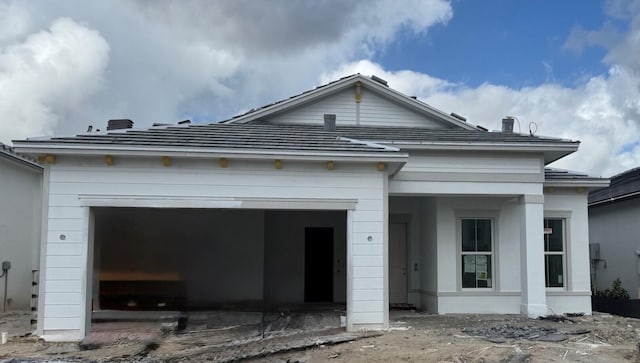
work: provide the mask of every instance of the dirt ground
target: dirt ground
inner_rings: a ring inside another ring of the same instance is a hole
[[[14,312],[0,315],[0,331],[9,331],[9,341],[0,347],[0,362],[38,362],[47,361],[70,362],[188,362],[245,360],[251,362],[542,362],[640,362],[640,320],[596,313],[592,316],[570,317],[568,321],[531,320],[518,316],[492,315],[431,315],[408,311],[391,311],[391,328],[382,332],[346,333],[342,328],[309,332],[290,327],[272,325],[266,330],[247,325],[240,325],[212,328],[204,324],[189,324],[183,332],[175,332],[171,323],[103,323],[96,327],[96,333],[83,344],[73,343],[48,343],[30,335],[29,316],[25,313]],[[522,336],[503,338],[495,336],[510,332],[525,332]],[[541,332],[552,332],[544,342]],[[488,339],[489,332],[494,334]]]

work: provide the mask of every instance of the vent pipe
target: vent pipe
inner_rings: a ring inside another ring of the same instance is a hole
[[[107,130],[129,129],[133,127],[133,121],[129,119],[110,119],[112,120],[108,120]]]
[[[324,130],[327,131],[335,131],[336,129],[336,115],[334,114],[324,114]]]
[[[507,133],[513,133],[514,121],[514,117],[510,116],[505,116],[502,120],[502,132]]]

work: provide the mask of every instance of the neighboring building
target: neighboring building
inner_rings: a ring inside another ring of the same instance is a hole
[[[589,194],[589,235],[591,247],[592,279],[593,286],[598,292],[610,288],[615,279],[620,278],[623,287],[627,290],[632,298],[640,298],[640,168],[635,168],[612,177],[610,187],[594,191]]]
[[[7,310],[29,310],[31,306],[33,271],[38,270],[41,221],[42,167],[32,159],[17,154],[9,147],[0,143],[0,261],[6,261],[12,263],[7,275]],[[0,281],[0,312],[5,301],[4,290],[5,276]]]
[[[520,313],[533,317],[550,313],[577,312],[591,313],[588,245],[587,190],[607,186],[609,181],[556,170],[544,170],[546,165],[576,151],[580,142],[504,132],[490,132],[391,89],[379,78],[353,75],[220,123],[117,130],[105,133],[15,141],[18,151],[45,160],[45,222],[41,283],[43,318],[38,321],[38,334],[50,340],[81,339],[90,327],[92,309],[223,308],[272,308],[324,304],[346,304],[348,330],[387,328],[390,303],[409,303],[433,313]],[[110,122],[112,127],[130,123],[120,120]]]

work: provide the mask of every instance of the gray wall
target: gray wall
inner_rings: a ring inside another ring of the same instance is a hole
[[[0,157],[0,261],[9,261],[13,264],[9,271],[7,296],[8,300],[7,310],[26,310],[30,308],[32,274],[32,270],[38,269],[38,250],[40,234],[42,182],[42,171],[19,164]],[[0,279],[0,310],[3,296],[4,279]]]
[[[603,263],[597,263],[595,271],[595,283],[598,290],[609,288],[614,280],[619,277],[624,288],[628,290],[632,298],[640,298],[640,259],[636,253],[640,248],[640,197],[630,200],[607,204],[589,208],[589,243],[600,243],[600,257],[606,261],[606,269]]]

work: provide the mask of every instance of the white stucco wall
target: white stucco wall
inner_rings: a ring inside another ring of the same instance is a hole
[[[8,275],[7,296],[8,301],[7,310],[28,310],[31,304],[32,276],[32,270],[38,270],[38,252],[40,231],[41,209],[41,185],[42,175],[41,171],[0,157],[0,261],[10,261],[12,265]],[[4,277],[0,282],[0,310],[2,303],[4,284]]]
[[[330,205],[339,206],[352,200],[354,207],[347,212],[347,261],[351,261],[347,273],[347,324],[350,329],[385,327],[388,321],[387,297],[384,292],[386,285],[387,202],[386,197],[387,173],[377,171],[375,164],[359,165],[336,163],[336,170],[328,171],[324,163],[296,163],[284,161],[282,170],[275,170],[272,161],[240,161],[230,160],[228,168],[220,169],[215,160],[174,159],[170,167],[163,166],[160,158],[130,159],[116,158],[114,166],[107,166],[101,157],[76,159],[59,156],[56,164],[50,165],[47,180],[49,193],[47,231],[43,280],[46,291],[43,315],[39,322],[39,332],[49,340],[80,339],[85,333],[88,302],[86,288],[88,264],[87,254],[90,246],[90,206],[121,206],[222,208],[285,209],[287,205],[300,209],[306,209],[301,205],[322,205],[321,209],[331,209]]]
[[[588,195],[586,191],[576,188],[554,188],[554,190],[545,192],[545,201],[544,205],[545,217],[557,217],[566,218],[567,222],[566,261],[567,281],[564,289],[547,289],[547,303],[551,312],[558,314],[569,312],[583,312],[591,315],[590,265],[589,258],[589,226],[587,201]]]
[[[522,202],[520,198],[503,196],[487,197],[476,197],[470,196],[444,197],[422,197],[423,205],[419,212],[408,208],[411,204],[405,197],[396,198],[404,203],[395,203],[392,196],[391,211],[403,210],[414,213],[411,218],[421,220],[422,234],[411,253],[421,255],[419,263],[423,272],[419,277],[422,300],[418,305],[421,309],[441,313],[520,313],[521,291],[520,221]],[[566,253],[567,283],[562,289],[546,289],[546,302],[550,313],[582,312],[591,314],[590,302],[588,256],[586,205],[586,194],[578,192],[574,189],[561,190],[555,189],[554,193],[545,195],[544,208],[545,217],[567,217],[567,249]],[[460,289],[460,270],[459,240],[457,218],[474,216],[494,218],[494,286],[492,290],[478,291]],[[539,266],[536,270],[544,272],[544,266]],[[433,205],[427,203],[433,199]],[[430,281],[437,278],[437,283]],[[433,222],[433,228],[428,227]]]

